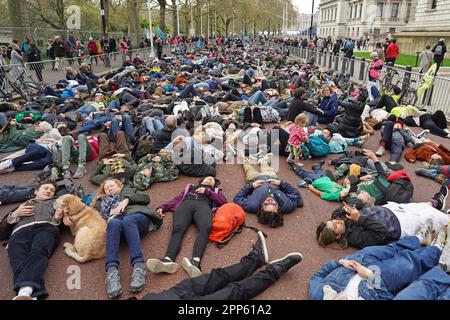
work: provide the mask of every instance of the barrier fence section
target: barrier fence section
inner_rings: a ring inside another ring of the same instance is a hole
[[[435,77],[432,87],[428,89],[424,86],[423,75],[413,71],[410,67],[401,68],[384,65],[380,78],[378,82],[378,87],[385,86],[387,83],[389,87],[397,86],[401,88],[403,95],[410,95],[416,98],[407,99],[413,101],[415,105],[421,108],[424,108],[431,112],[442,110],[450,122],[450,79],[439,77]],[[355,58],[349,59],[341,55],[334,55],[330,53],[322,53],[316,50],[294,46],[289,46],[270,42],[269,47],[285,50],[289,50],[289,54],[296,57],[310,61],[322,68],[350,75],[351,80],[362,85],[366,85],[370,82],[368,77],[370,65],[370,61],[366,61],[364,58],[360,59]],[[420,86],[424,89],[419,90]]]

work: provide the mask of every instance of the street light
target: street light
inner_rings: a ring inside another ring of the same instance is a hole
[[[151,47],[150,58],[154,58],[155,57],[154,52],[153,33],[152,28],[152,23],[151,6],[151,1],[147,1],[147,6],[149,15],[149,19],[150,37],[150,41]]]
[[[312,38],[313,27],[314,11],[314,2],[316,1],[312,0],[312,5],[311,18],[310,33],[310,41]]]

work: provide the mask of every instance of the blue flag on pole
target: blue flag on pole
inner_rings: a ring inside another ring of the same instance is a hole
[[[164,33],[160,28],[158,25],[157,30],[157,34],[163,41],[164,39]]]
[[[199,36],[197,43],[197,48],[201,48],[201,41]]]

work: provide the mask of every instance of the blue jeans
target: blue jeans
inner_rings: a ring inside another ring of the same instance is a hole
[[[164,125],[160,119],[148,119],[150,120],[145,120],[144,123],[147,130],[150,134],[151,135],[153,135],[154,132],[163,128],[164,128]]]
[[[209,84],[205,82],[201,82],[193,85],[195,89],[204,88],[207,90],[209,89]]]
[[[76,117],[77,113],[80,113],[82,117],[83,118],[87,117],[90,113],[95,112],[98,110],[93,106],[88,105],[84,105],[73,112],[71,115],[72,120],[76,121]]]
[[[112,110],[110,109],[115,109],[120,110],[120,105],[119,101],[115,100],[112,100],[109,105],[108,108],[108,109]]]
[[[142,253],[141,242],[141,237],[147,233],[152,222],[148,217],[140,213],[137,213],[126,216],[122,215],[113,219],[108,223],[106,239],[106,256],[105,267],[106,271],[111,266],[119,267],[120,263],[119,249],[122,235],[123,235],[127,243],[128,247],[131,265],[133,265],[137,262],[144,262],[144,257]]]
[[[16,171],[23,171],[40,170],[53,162],[51,152],[46,148],[34,143],[30,143],[26,148],[25,154],[16,158],[12,159],[12,163]],[[32,163],[25,163],[30,161]]]
[[[396,296],[393,300],[450,300],[450,275],[443,271],[440,267],[437,266],[432,269],[423,275],[417,280],[412,283],[398,294]]]
[[[182,90],[179,96],[180,99],[184,99],[189,97],[189,95],[195,96],[199,96],[198,92],[196,90],[193,85],[188,85],[187,87]]]
[[[288,111],[289,111],[288,107],[288,103],[286,101],[282,101],[277,103],[273,106],[272,106],[279,114],[282,119],[286,117],[287,117]]]
[[[308,121],[307,126],[315,126],[317,123],[318,119],[318,115],[316,114],[311,113],[306,111],[302,112],[305,113],[308,118]]]
[[[97,129],[101,128],[102,125],[107,122],[111,120],[111,116],[109,115],[103,115],[98,117],[94,116],[93,120],[85,121],[84,121],[82,126],[78,131],[78,133],[82,133],[91,131]]]
[[[129,142],[131,140],[133,132],[133,129],[131,117],[127,115],[122,115],[122,122],[120,125],[120,120],[116,119],[118,118],[113,118],[111,121],[111,125],[108,134],[110,138],[111,139],[115,139],[116,134],[121,130],[123,126],[123,131],[125,132],[126,138]]]
[[[314,172],[307,171],[298,166],[295,166],[294,169],[295,173],[301,178],[308,181],[308,183],[312,183],[313,181],[322,177],[325,176],[325,172],[324,171],[320,169],[318,170],[314,170]]]
[[[385,246],[378,246],[368,247],[360,251],[360,255],[364,256],[366,260],[373,260],[369,263],[378,267],[382,278],[389,292],[394,295],[403,288],[421,277],[425,273],[432,268],[437,265],[441,254],[441,250],[435,246],[422,247],[418,238],[414,236],[404,238],[398,241]]]
[[[264,104],[268,101],[266,97],[265,97],[263,92],[262,91],[258,91],[254,93],[248,100],[249,105],[258,105],[259,103]]]

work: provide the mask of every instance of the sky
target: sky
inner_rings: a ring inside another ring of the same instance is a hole
[[[312,1],[314,0],[293,0],[293,4],[297,6],[299,10],[300,13],[311,13],[312,5]],[[320,0],[315,0],[315,11],[317,11],[319,4]]]

